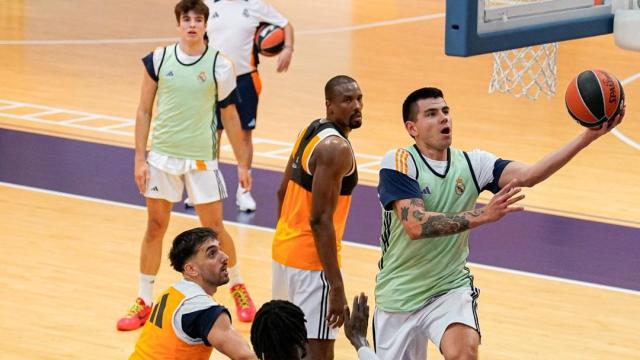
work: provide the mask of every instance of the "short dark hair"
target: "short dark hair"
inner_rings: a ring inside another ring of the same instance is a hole
[[[184,266],[187,260],[196,253],[201,244],[210,239],[217,239],[217,233],[210,228],[204,227],[198,227],[183,232],[176,237],[173,242],[169,254],[171,265],[175,270],[182,273],[184,270]]]
[[[300,308],[291,302],[282,300],[273,300],[264,304],[258,311],[255,316],[251,329],[251,334],[250,339],[255,352],[259,359],[264,360],[282,360],[299,359],[298,351],[301,350],[304,358],[306,354],[307,334],[304,314]]]
[[[416,90],[409,94],[403,103],[402,110],[403,121],[405,122],[415,119],[418,110],[417,103],[419,100],[431,98],[444,98],[443,93],[440,89],[432,87],[424,87]]]
[[[356,80],[348,76],[344,75],[339,75],[330,79],[326,84],[324,90],[326,100],[331,100],[335,95],[335,89],[339,86],[350,83],[356,83]]]
[[[199,15],[203,15],[205,19],[205,23],[208,19],[209,15],[209,9],[207,5],[201,0],[181,0],[176,4],[174,9],[176,20],[179,24],[180,18],[183,14],[187,14],[189,11],[193,11],[195,13]]]

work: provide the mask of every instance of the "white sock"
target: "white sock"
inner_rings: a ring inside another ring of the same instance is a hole
[[[238,284],[240,284],[244,283],[244,282],[240,274],[239,265],[237,262],[236,265],[228,268],[229,277],[230,281],[229,282],[229,286],[232,287]]]
[[[144,301],[146,305],[151,305],[153,300],[153,287],[155,280],[155,275],[149,275],[140,273],[139,278],[139,289],[138,296]]]

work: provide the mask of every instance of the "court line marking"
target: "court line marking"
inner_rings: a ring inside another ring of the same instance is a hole
[[[27,40],[0,40],[0,45],[92,45],[115,44],[135,44],[144,43],[173,42],[177,41],[178,37],[164,37],[160,38],[141,38],[119,39],[79,39]],[[306,35],[319,35],[333,33],[347,32],[386,26],[425,21],[444,18],[446,13],[437,13],[418,16],[379,21],[361,24],[333,28],[296,30],[295,36]]]
[[[616,129],[614,129],[610,132],[623,142],[639,151],[640,149],[640,144],[623,134],[620,130]],[[622,80],[621,83],[624,86],[640,78],[640,72]]]
[[[640,296],[640,291],[611,286],[604,285],[552,276],[523,271],[499,267],[468,262],[470,266],[516,275],[557,282],[622,293],[636,296]],[[4,182],[0,181],[0,186],[17,189],[36,192],[68,198],[87,201],[101,204],[110,205],[139,210],[146,211],[146,207],[108,200],[79,195],[27,186]],[[226,224],[242,228],[274,233],[275,229],[267,227],[240,223],[232,221],[224,220],[225,225]],[[380,250],[379,246],[368,245],[344,240],[341,242],[348,246],[356,247],[378,251]],[[199,220],[196,215],[181,213],[172,211],[171,216],[175,216]]]
[[[56,108],[47,106],[0,99],[0,117],[4,117],[32,122],[41,124],[52,125],[129,137],[133,137],[133,131],[122,131],[113,129],[114,126],[134,126],[136,121],[123,117],[95,114],[80,111]],[[572,217],[576,216],[591,221],[597,221],[619,225],[637,227],[640,223],[627,220],[621,221],[615,218],[547,208],[531,205],[526,205],[528,210],[548,214]],[[273,145],[281,148],[262,151],[254,150],[254,156],[262,158],[280,160],[285,164],[289,157],[288,153],[294,144],[282,141],[255,137],[253,141],[254,145],[259,144]],[[4,108],[8,110],[18,109],[22,107],[30,108],[35,110],[56,111],[57,114],[66,113],[80,117],[60,121],[34,118],[33,113],[19,115],[3,112]],[[356,153],[356,158],[371,160],[366,162],[358,160],[358,171],[377,175],[382,156]],[[77,124],[81,122],[101,119],[111,120],[122,124],[103,126],[93,126]],[[221,146],[221,151],[233,154],[232,148],[228,141]],[[479,197],[479,203],[486,204],[491,199],[484,196]]]
[[[47,125],[66,127],[103,133],[126,136],[133,139],[134,135],[133,130],[116,130],[119,128],[130,126],[134,128],[135,120],[122,117],[88,113],[86,112],[51,107],[42,105],[20,102],[4,99],[0,99],[0,117],[4,117]],[[254,156],[259,157],[281,160],[286,162],[288,160],[290,151],[294,147],[292,143],[256,137],[253,140],[254,146],[260,144],[265,144],[272,145],[279,148],[262,151],[254,150]],[[383,157],[375,155],[356,153],[357,158],[361,159],[374,160],[358,164],[358,170],[364,173],[377,174],[380,162]],[[70,114],[70,119],[59,121],[36,117],[39,115],[55,114]],[[109,120],[117,123],[101,126],[94,126],[79,123],[95,120]],[[35,110],[34,112],[26,114],[14,114],[10,112],[22,107]],[[232,148],[228,142],[221,146],[221,151],[232,153]],[[5,107],[7,111],[3,111]]]
[[[134,44],[145,43],[174,42],[179,39],[176,37],[164,37],[160,38],[143,38],[121,39],[93,39],[45,40],[0,40],[0,45],[91,45],[114,44]],[[418,16],[379,21],[355,25],[334,28],[314,29],[300,30],[296,31],[296,35],[318,35],[322,34],[346,32],[409,23],[438,19],[446,17],[446,13],[435,13]],[[610,132],[624,143],[640,151],[640,144],[622,133],[619,129],[614,129]],[[633,81],[640,77],[640,72],[620,82],[624,85]],[[268,157],[278,158],[277,155]]]

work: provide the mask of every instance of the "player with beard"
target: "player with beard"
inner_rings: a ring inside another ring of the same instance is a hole
[[[352,129],[360,128],[362,121],[362,93],[356,81],[348,76],[340,75],[329,80],[325,87],[326,118],[313,121],[299,135],[287,165],[278,194],[278,221],[272,247],[273,298],[291,301],[302,309],[307,320],[308,353],[309,359],[333,359],[333,351],[337,330],[344,322],[344,308],[347,304],[340,268],[340,257],[341,241],[345,228],[352,192],[357,183],[357,168],[353,150],[347,138]]]
[[[156,302],[149,320],[145,325],[130,360],[155,359],[209,359],[214,348],[232,359],[258,359],[247,343],[232,327],[230,314],[226,308],[216,303],[212,297],[218,287],[229,282],[228,257],[221,249],[217,234],[209,228],[200,227],[185,231],[175,238],[169,256],[172,267],[183,275],[182,279],[164,292]]]

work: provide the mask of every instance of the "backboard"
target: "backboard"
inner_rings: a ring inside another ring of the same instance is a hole
[[[628,8],[627,0],[519,0],[515,1],[505,0],[447,0],[445,42],[445,51],[447,55],[464,57],[535,45],[606,34],[613,32],[615,9]]]

